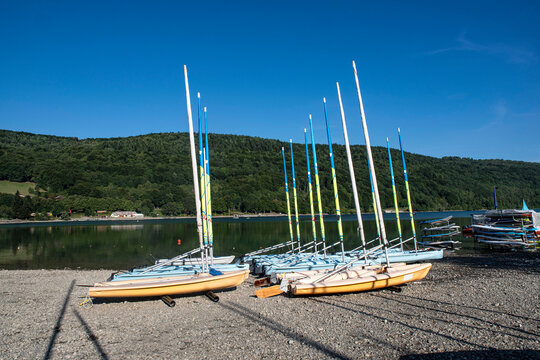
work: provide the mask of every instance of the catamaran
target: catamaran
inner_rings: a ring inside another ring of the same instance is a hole
[[[200,247],[189,252],[178,256],[167,262],[159,263],[146,268],[132,270],[113,275],[108,281],[94,284],[89,290],[89,296],[97,298],[124,297],[144,297],[186,294],[224,289],[238,286],[248,277],[249,270],[241,266],[226,264],[212,264],[212,260],[207,258],[212,256],[212,250],[208,251],[208,247],[212,243],[211,230],[207,230],[207,240],[203,239],[203,226],[201,214],[201,203],[204,199],[207,212],[209,208],[209,196],[201,197],[199,189],[199,180],[203,179],[204,190],[209,192],[209,174],[208,169],[204,168],[204,173],[199,179],[195,155],[195,146],[187,70],[184,65],[184,71],[191,156],[192,164],[196,210],[197,225]],[[201,256],[201,264],[188,266],[170,265],[175,261],[186,258],[198,252]],[[209,153],[206,147],[204,154]],[[207,166],[207,162],[202,165]]]
[[[305,271],[324,269],[335,269],[351,259],[364,255],[364,264],[381,264],[385,259],[382,247],[367,253],[367,246],[380,239],[380,228],[379,221],[376,216],[379,237],[366,243],[361,216],[361,211],[357,199],[357,193],[349,142],[339,83],[336,83],[342,121],[345,144],[347,151],[349,166],[358,221],[358,228],[362,241],[362,246],[346,252],[341,252],[325,257],[320,256],[316,253],[309,256],[304,255],[301,259],[290,257],[285,261],[280,258],[268,258],[263,261],[255,262],[255,273],[270,276],[276,273],[284,272]],[[396,219],[398,227],[398,237],[389,241],[388,255],[391,263],[404,262],[409,263],[443,258],[443,249],[418,249],[411,204],[403,149],[401,141],[401,135],[398,128],[404,172],[407,188],[406,187],[413,234],[411,238],[403,240],[398,210],[396,210]],[[391,157],[387,138],[388,150],[395,209],[398,209]],[[415,250],[404,250],[404,244],[414,240]],[[375,200],[372,177],[370,174],[370,179],[374,204]],[[328,123],[327,124],[327,131],[329,139],[331,145]],[[337,186],[333,176],[334,190]],[[338,258],[345,255],[348,259]],[[329,144],[330,154],[333,148]],[[338,232],[340,218],[338,215]],[[339,202],[336,206],[339,210]],[[338,243],[342,243],[342,237]],[[336,195],[337,202],[340,200]]]
[[[339,85],[336,83],[342,121],[343,129],[349,164],[349,168],[352,182],[358,221],[358,228],[362,241],[362,246],[347,252],[342,251],[328,256],[323,257],[318,254],[305,254],[300,258],[291,256],[285,261],[281,260],[275,261],[279,258],[266,259],[257,263],[255,267],[255,273],[270,276],[284,272],[307,271],[312,271],[324,269],[335,269],[352,259],[362,257],[365,264],[379,264],[385,261],[385,253],[380,246],[367,252],[367,246],[380,238],[380,229],[379,220],[376,218],[379,237],[366,243],[358,200],[354,172],[348,139],[347,129]],[[416,241],[416,236],[413,232],[413,237],[403,241],[399,219],[399,215],[397,211],[396,218],[398,222],[399,236],[389,241],[388,256],[391,263],[402,262],[416,262],[428,260],[439,259],[443,257],[443,249],[422,249],[404,250],[403,243],[412,240]],[[389,156],[394,196],[394,204],[397,209],[397,201],[391,161],[391,157]],[[325,117],[329,142],[331,143],[326,110]],[[334,190],[338,189],[335,177],[335,171],[333,171],[333,180]],[[375,201],[372,176],[370,176],[374,205]],[[339,199],[335,191],[336,207],[339,210]],[[332,147],[329,145],[331,163],[333,159]],[[344,243],[341,235],[340,241],[330,247]],[[338,233],[340,228],[340,219],[338,215]],[[409,207],[412,214],[412,209],[409,201]],[[397,240],[398,244],[392,244]]]
[[[379,264],[384,262],[385,258],[382,246],[367,253],[367,246],[378,240],[380,245],[380,228],[379,221],[376,216],[379,237],[366,243],[365,238],[358,199],[348,136],[339,83],[336,84],[346,147],[358,221],[358,228],[362,242],[362,246],[347,252],[343,251],[343,239],[336,178],[326,107],[326,99],[323,99],[332,172],[332,179],[336,203],[338,226],[339,242],[327,247],[324,241],[324,223],[321,215],[321,233],[323,237],[323,247],[324,253],[328,249],[338,244],[342,244],[342,250],[332,255],[321,255],[317,249],[316,233],[314,231],[314,241],[308,244],[314,244],[315,253],[303,253],[288,255],[273,255],[261,256],[256,259],[251,259],[252,271],[256,274],[263,274],[267,276],[272,276],[277,273],[301,271],[312,271],[324,269],[335,269],[349,261],[363,256],[364,264]],[[398,229],[398,237],[389,241],[388,254],[390,262],[416,262],[428,260],[439,259],[443,258],[443,249],[418,249],[410,198],[405,161],[400,132],[398,129],[408,201],[413,233],[411,238],[403,240],[399,216],[392,163],[388,140],[387,142],[392,184]],[[414,250],[404,250],[404,244],[414,240]],[[315,147],[313,146],[313,155],[315,163],[316,181],[318,179]],[[370,179],[374,205],[375,200],[372,177],[370,173]],[[314,145],[312,119],[310,114],[310,125],[313,145]],[[308,185],[311,182],[308,162]],[[292,228],[290,225],[292,240]],[[310,154],[306,154],[308,159]]]
[[[282,275],[280,284],[256,290],[257,297],[267,297],[285,293],[296,296],[329,294],[353,292],[378,289],[390,286],[400,285],[407,282],[419,280],[425,277],[433,264],[428,263],[407,265],[408,264],[390,264],[388,249],[389,245],[386,234],[376,177],[369,137],[357,75],[356,66],[353,62],[362,123],[368,158],[369,171],[372,178],[376,206],[375,211],[379,222],[382,246],[386,265],[372,266],[368,265],[354,266],[359,262],[366,259],[369,252],[374,250],[368,250],[361,256],[331,271],[326,270],[292,274],[290,279]]]
[[[313,202],[313,195],[310,196],[310,207],[312,211],[312,225],[314,237],[313,241],[304,245],[309,245],[309,249],[314,248],[315,252],[310,253],[304,252],[298,252],[297,254],[284,258],[280,257],[266,258],[262,261],[256,261],[255,270],[256,273],[263,273],[268,276],[279,272],[302,271],[309,271],[319,269],[335,269],[352,259],[344,253],[342,222],[334,160],[331,137],[329,128],[326,102],[326,98],[323,98],[323,103],[327,132],[330,159],[337,220],[339,241],[334,244],[326,246],[323,234],[322,249],[317,249],[318,244],[316,238],[315,220]],[[320,200],[320,192],[318,180],[318,171],[315,148],[313,138],[312,118],[310,114],[310,128],[312,137],[313,153],[318,198],[321,221],[321,233],[324,234],[322,215],[322,208]],[[304,130],[306,145],[306,157],[308,160],[308,179],[310,185],[311,183],[309,160],[309,153],[307,143],[307,129]],[[334,255],[325,254],[329,249],[340,244],[341,251]],[[294,173],[294,162],[292,161],[293,175]],[[291,143],[291,161],[292,159],[292,141]],[[293,176],[293,185],[294,183],[294,174]]]

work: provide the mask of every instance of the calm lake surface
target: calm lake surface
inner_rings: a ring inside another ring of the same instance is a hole
[[[153,220],[149,219],[141,221],[121,221],[113,223],[108,221],[72,222],[51,225],[47,224],[0,225],[0,268],[7,269],[126,269],[137,265],[153,264],[154,258],[169,258],[198,247],[198,238],[194,219],[171,219]],[[270,217],[252,216],[238,219],[224,218],[214,218],[214,252],[215,256],[226,255],[239,255],[289,240],[289,228],[286,216]],[[428,212],[415,214],[416,231],[421,234],[424,226],[419,223],[426,219],[440,218],[453,215],[452,221],[461,227],[471,223],[471,214],[480,212],[460,211],[458,212]],[[356,230],[357,226],[356,215],[343,215],[343,229],[346,249],[352,249],[362,243]],[[328,215],[325,219],[327,245],[338,241],[338,234],[336,217]],[[363,215],[366,239],[373,239],[378,234],[373,214]],[[312,240],[312,230],[310,216],[301,218],[300,231],[303,244]],[[385,214],[385,224],[389,240],[398,236],[395,214]],[[459,252],[478,251],[471,238],[457,236],[453,239],[461,241]],[[400,214],[402,230],[406,239],[412,235],[409,214]]]

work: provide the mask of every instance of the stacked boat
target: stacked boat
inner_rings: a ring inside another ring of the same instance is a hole
[[[113,274],[107,281],[95,283],[89,290],[89,297],[94,298],[154,297],[160,297],[172,295],[181,295],[213,291],[236,287],[245,281],[249,273],[248,266],[230,263],[235,257],[227,257],[213,258],[213,233],[211,213],[211,198],[209,156],[206,107],[204,110],[205,134],[205,145],[203,148],[200,97],[198,93],[199,135],[199,177],[197,169],[190,97],[187,72],[187,68],[184,66],[185,83],[191,152],[197,220],[197,225],[200,247],[167,260],[160,260],[151,266],[123,271]]]
[[[461,242],[452,239],[460,234],[460,227],[454,223],[451,223],[452,216],[447,216],[449,217],[441,218],[431,219],[420,222],[420,225],[424,225],[421,244],[428,247],[441,247],[454,248],[455,245]]]
[[[524,201],[522,210],[501,210],[497,209],[493,210],[488,210],[484,214],[472,216],[472,234],[477,242],[494,247],[519,248],[532,248],[540,246],[540,214],[533,210],[528,209]]]
[[[345,251],[336,175],[325,98],[323,102],[327,133],[339,242],[327,245],[319,187],[318,169],[313,132],[312,116],[309,115],[312,151],[315,173],[315,181],[319,211],[320,242],[318,235],[314,211],[308,148],[306,135],[306,152],[308,164],[308,189],[310,193],[312,222],[313,240],[302,246],[300,239],[297,210],[296,183],[291,141],[291,161],[293,181],[293,189],[296,218],[296,241],[294,237],[289,200],[286,162],[283,147],[282,152],[284,164],[286,197],[289,217],[290,240],[279,247],[291,246],[289,250],[283,254],[264,255],[264,251],[276,251],[276,246],[246,254],[244,261],[250,263],[252,272],[266,277],[255,281],[256,286],[272,285],[255,290],[257,297],[267,297],[285,293],[292,295],[311,295],[353,292],[378,289],[391,286],[395,286],[425,278],[431,267],[432,263],[412,264],[407,263],[443,258],[443,249],[430,249],[424,250],[418,249],[403,149],[401,145],[401,135],[398,129],[412,230],[412,236],[404,241],[398,213],[396,217],[399,233],[395,239],[388,240],[385,227],[368,132],[359,85],[356,66],[353,60],[353,65],[362,124],[366,146],[373,202],[377,222],[378,236],[370,241],[366,241],[363,228],[345,119],[339,84],[336,83],[342,123],[357,216],[362,245],[352,250]],[[388,150],[395,206],[397,202],[390,150]]]

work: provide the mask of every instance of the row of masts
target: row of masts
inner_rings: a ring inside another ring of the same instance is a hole
[[[345,252],[343,238],[343,230],[337,180],[332,145],[326,102],[326,98],[323,98],[323,105],[327,134],[332,183],[334,195],[339,241],[327,247],[326,240],[319,177],[312,118],[310,113],[309,119],[316,191],[319,214],[319,222],[321,237],[321,242],[317,242],[316,217],[314,207],[314,198],[312,184],[310,158],[307,134],[307,129],[304,130],[307,166],[308,186],[313,237],[313,241],[303,245],[301,245],[295,170],[292,139],[290,141],[290,151],[293,191],[295,224],[293,228],[292,220],[285,151],[282,147],[282,153],[285,181],[285,188],[289,223],[290,241],[286,244],[292,246],[291,253],[300,253],[309,249],[313,248],[316,253],[321,252],[326,258],[326,250],[339,244],[342,261],[345,261]],[[403,243],[414,239],[414,247],[417,252],[417,242],[405,161],[400,130],[398,132],[410,219],[413,236],[404,241],[401,226],[395,181],[389,144],[389,140],[387,137],[387,146],[395,212],[398,231],[397,239],[388,240],[384,223],[382,210],[370,141],[355,63],[353,62],[353,66],[364,137],[366,146],[373,205],[378,234],[378,238],[366,242],[358,193],[343,104],[339,83],[336,84],[339,105],[353,194],[358,224],[358,229],[365,254],[367,245],[377,240],[385,249],[386,262],[389,262],[387,249],[396,246],[390,244],[397,241],[403,252]],[[296,231],[296,242],[294,234],[294,227]],[[320,251],[318,245],[323,245]]]
[[[207,121],[207,108],[204,106],[204,147],[203,144],[201,109],[201,102],[200,93],[197,93],[198,101],[199,148],[199,162],[200,180],[202,192],[201,197],[202,206],[201,207],[203,227],[204,256],[206,260],[202,262],[208,267],[208,264],[213,265],[213,235],[212,212],[210,175],[209,152],[208,138]]]
[[[198,115],[199,172],[197,168],[195,150],[195,145],[190,96],[187,71],[187,67],[184,66],[187,108],[189,128],[189,134],[194,184],[194,188],[196,204],[196,212],[197,230],[199,238],[202,268],[202,272],[207,272],[213,264],[214,255],[213,252],[213,235],[212,212],[211,184],[210,177],[209,148],[207,124],[207,107],[203,109],[203,118],[201,116],[201,100],[200,93],[197,93]],[[203,141],[203,120],[204,118],[204,144]]]
[[[312,225],[313,241],[303,245],[301,243],[296,180],[292,139],[290,143],[291,168],[295,226],[293,226],[286,164],[285,149],[281,148],[284,168],[285,187],[289,225],[290,240],[280,245],[290,246],[292,254],[314,249],[315,254],[320,252],[326,257],[328,249],[340,244],[340,255],[345,262],[345,253],[342,222],[338,188],[326,101],[323,97],[323,104],[327,134],[332,182],[337,220],[339,241],[334,244],[326,245],[326,239],[317,158],[311,113],[309,120],[318,210],[321,241],[317,241],[317,233],[313,191],[311,175],[309,150],[307,136],[307,129],[304,129],[308,176],[308,186]],[[197,170],[195,151],[195,144],[187,70],[184,65],[189,132],[196,203],[197,226],[203,271],[208,271],[213,261],[213,236],[210,173],[207,122],[207,110],[205,106],[201,117],[201,106],[200,93],[197,94],[198,102],[199,148],[199,165]],[[385,257],[388,264],[388,249],[391,242],[398,240],[402,251],[404,243],[401,228],[389,143],[387,138],[387,143],[393,194],[398,228],[398,238],[390,241],[387,238],[380,198],[368,131],[359,84],[355,62],[353,60],[353,68],[365,142],[366,146],[372,196],[378,235],[376,239],[366,242],[353,165],[343,105],[339,83],[336,84],[346,150],[358,223],[358,231],[360,235],[365,254],[368,244],[378,239],[385,250]],[[410,219],[413,235],[409,240],[413,239],[417,251],[416,236],[405,162],[400,133],[398,129]],[[202,123],[204,117],[204,124],[204,146]],[[265,248],[255,253],[264,253]],[[279,245],[275,245],[271,249],[277,249]],[[296,229],[296,240],[294,235]]]

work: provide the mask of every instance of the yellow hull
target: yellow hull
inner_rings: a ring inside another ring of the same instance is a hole
[[[171,279],[163,278],[159,281],[153,280],[143,281],[139,281],[117,285],[113,282],[104,286],[99,284],[95,284],[96,286],[89,288],[89,296],[95,298],[114,298],[137,297],[158,297],[168,295],[182,295],[201,292],[221,290],[235,287],[243,283],[248,276],[250,270],[241,270],[215,276],[204,274],[176,279]]]
[[[431,262],[423,264],[405,265],[388,268],[386,272],[380,273],[373,271],[366,273],[362,273],[360,277],[334,280],[327,280],[314,284],[306,281],[294,282],[289,285],[289,293],[293,295],[318,295],[357,292],[373,290],[400,285],[409,282],[421,280],[427,275],[432,266]]]

